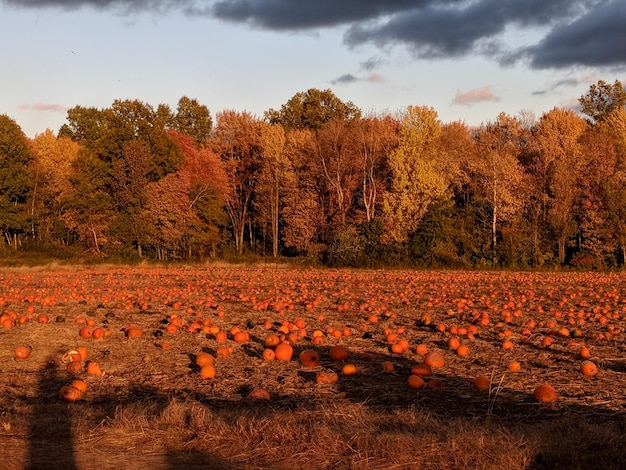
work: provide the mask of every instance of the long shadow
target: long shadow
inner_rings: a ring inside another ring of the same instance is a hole
[[[33,414],[30,421],[28,453],[24,468],[28,470],[46,470],[55,468],[72,470],[77,468],[74,451],[74,441],[72,435],[72,405],[59,400],[59,390],[66,382],[59,374],[53,355],[49,356],[44,366],[39,369],[37,391],[32,408]]]

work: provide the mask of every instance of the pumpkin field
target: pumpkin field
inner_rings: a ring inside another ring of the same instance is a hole
[[[4,268],[0,272],[0,443],[3,469],[293,469],[474,469],[625,468],[626,357],[623,339],[626,326],[626,275],[618,273],[541,272],[494,272],[308,269],[280,265],[116,266],[50,266],[38,268]]]

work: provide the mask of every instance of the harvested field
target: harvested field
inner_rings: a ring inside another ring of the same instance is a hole
[[[308,270],[277,266],[118,267],[11,269],[0,270],[0,365],[0,438],[7,469],[67,468],[90,469],[124,468],[305,469],[461,469],[625,468],[626,356],[623,343],[626,311],[626,275],[611,273],[540,273],[500,272]],[[423,388],[409,388],[406,380],[425,359],[425,350],[441,352],[446,362],[424,378]],[[295,353],[289,362],[262,358],[268,333],[291,344]],[[87,389],[75,403],[62,400],[58,391],[78,377],[87,383]],[[215,378],[203,379],[195,359],[203,351],[215,357]],[[550,383],[559,397],[552,403],[540,403],[532,396],[537,384]],[[320,364],[306,367],[297,358],[304,349],[318,352]],[[349,353],[344,361],[331,361],[329,348],[341,344]],[[338,373],[337,383],[316,383],[319,371]],[[587,359],[597,364],[597,375],[583,376],[580,364]],[[472,381],[483,374],[490,380],[486,391],[478,391]],[[28,358],[14,358],[14,348],[23,345],[32,349]],[[87,361],[98,363],[104,375],[87,374]],[[249,397],[251,390],[269,391],[270,400]],[[355,364],[357,375],[342,375],[345,363]],[[459,354],[451,337],[470,349],[467,355]],[[70,357],[81,346],[87,349],[87,358]],[[71,373],[67,368],[71,361],[81,364]],[[521,366],[519,371],[509,370],[513,360]],[[103,338],[93,338],[95,329],[103,330]],[[589,349],[590,357],[581,357],[582,347]],[[382,369],[385,362],[393,364],[393,371]]]

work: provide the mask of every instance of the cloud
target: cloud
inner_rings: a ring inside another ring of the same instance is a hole
[[[589,66],[626,67],[626,2],[622,0],[303,0],[6,0],[0,0],[4,4],[31,8],[48,7],[76,9],[84,6],[104,10],[166,12],[175,11],[194,16],[203,16],[265,30],[299,32],[341,26],[344,30],[344,41],[348,48],[371,44],[384,49],[400,46],[405,47],[418,59],[453,58],[475,55],[487,56],[505,66],[524,59],[535,69],[567,68],[578,65]],[[512,31],[531,31],[534,36],[533,43],[510,45]]]
[[[344,74],[339,77],[336,78],[331,81],[331,84],[335,85],[336,84],[348,84],[356,82],[360,80],[360,79],[353,75],[348,73],[349,74]]]
[[[48,112],[60,112],[64,113],[68,111],[69,107],[62,105],[58,104],[40,103],[34,104],[21,104],[18,108],[25,110],[43,111]]]
[[[331,84],[335,85],[340,84],[349,84],[358,82],[384,83],[384,78],[380,73],[374,72],[369,75],[365,77],[359,77],[349,73],[341,75],[341,76],[331,80]]]
[[[499,101],[500,99],[491,89],[490,87],[482,87],[463,92],[458,91],[453,101],[452,100],[453,104],[465,105],[468,106],[476,103],[485,102]]]
[[[601,5],[597,8],[590,11],[585,15],[568,24],[560,25],[551,30],[536,47],[529,48],[527,52],[531,58],[531,65],[535,68],[560,68],[576,65],[599,66],[608,66],[618,64],[626,65],[626,3],[622,0],[616,0]]]
[[[593,79],[589,79],[581,80],[574,78],[570,78],[566,79],[560,80],[548,85],[545,90],[538,90],[531,93],[533,95],[543,95],[556,90],[563,87],[574,87],[582,83],[588,83],[594,81]]]

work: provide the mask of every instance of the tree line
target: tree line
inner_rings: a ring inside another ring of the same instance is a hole
[[[296,94],[278,109],[269,109],[261,118],[245,111],[223,110],[212,117],[208,107],[184,96],[175,109],[162,104],[155,107],[137,100],[118,100],[105,109],[77,106],[67,112],[67,122],[55,133],[49,129],[29,140],[12,118],[0,114],[0,225],[4,251],[88,252],[129,258],[186,259],[253,254],[266,256],[301,257],[331,265],[366,266],[403,265],[466,267],[548,267],[562,265],[599,268],[622,266],[626,257],[626,93],[619,80],[612,84],[600,81],[579,98],[583,115],[557,107],[537,118],[530,113],[499,114],[495,120],[473,128],[461,122],[442,123],[433,107],[412,105],[396,113],[365,113],[351,102],[343,102],[330,90],[311,89]]]

